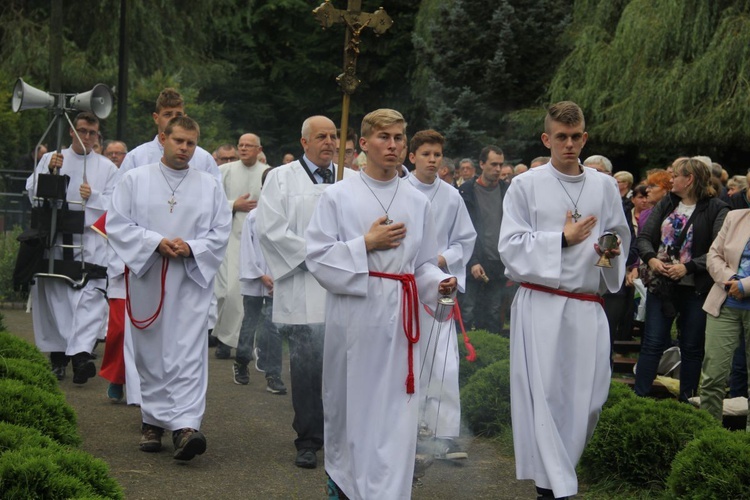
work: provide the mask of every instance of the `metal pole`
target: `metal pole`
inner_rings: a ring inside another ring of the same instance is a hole
[[[126,142],[128,102],[128,69],[129,63],[128,32],[128,0],[120,0],[120,35],[118,80],[117,97],[117,131],[116,135],[117,139]]]

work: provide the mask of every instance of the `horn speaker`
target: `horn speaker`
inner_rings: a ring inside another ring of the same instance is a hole
[[[28,109],[47,108],[54,106],[55,102],[55,98],[46,92],[35,88],[27,84],[19,78],[14,87],[12,97],[12,110],[15,112]]]
[[[92,90],[72,96],[69,103],[71,107],[78,110],[91,112],[100,119],[104,119],[108,117],[112,110],[113,106],[113,94],[106,85],[99,83],[94,86]]]

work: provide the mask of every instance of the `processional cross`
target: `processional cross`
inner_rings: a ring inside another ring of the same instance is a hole
[[[381,35],[392,26],[393,21],[381,6],[375,13],[361,13],[361,0],[348,0],[347,10],[336,9],[331,5],[330,0],[326,0],[323,4],[313,10],[313,14],[324,29],[329,28],[338,23],[343,23],[347,26],[345,39],[343,72],[336,79],[343,92],[341,128],[341,145],[339,149],[338,168],[336,172],[336,181],[343,180],[343,171],[346,136],[348,129],[348,120],[350,97],[361,82],[356,75],[356,64],[359,53],[360,37],[362,30],[368,27],[372,28],[376,35]]]

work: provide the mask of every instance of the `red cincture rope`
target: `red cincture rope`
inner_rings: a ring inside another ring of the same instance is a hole
[[[402,307],[402,316],[404,332],[408,342],[408,373],[406,381],[406,390],[407,394],[413,394],[415,391],[414,370],[413,365],[413,346],[419,341],[420,335],[420,331],[418,313],[418,298],[416,281],[413,274],[393,274],[370,271],[370,276],[400,281],[403,290]]]
[[[533,290],[539,291],[562,296],[569,298],[585,301],[595,302],[604,307],[604,300],[601,296],[594,294],[571,292],[552,288],[541,285],[530,283],[524,283],[526,282],[520,284],[520,286]]]
[[[125,266],[126,299],[126,308],[132,324],[137,328],[142,330],[152,325],[158,317],[163,307],[165,292],[165,283],[167,272],[169,265],[169,261],[167,257],[162,257],[161,284],[160,302],[156,311],[153,315],[143,320],[138,320],[133,317],[131,307],[131,303],[129,283],[129,268]]]
[[[458,322],[462,332],[464,345],[467,351],[467,355],[465,358],[468,362],[472,362],[476,361],[476,353],[475,349],[471,343],[465,329],[460,310],[457,299],[454,299],[455,301],[453,308],[445,320],[446,321],[453,319],[455,317]],[[425,310],[430,316],[434,317],[429,307],[424,306]]]

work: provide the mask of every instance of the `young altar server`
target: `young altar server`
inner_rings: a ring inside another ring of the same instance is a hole
[[[381,109],[366,115],[362,122],[360,144],[368,159],[367,169],[334,185],[322,193],[305,235],[307,243],[306,266],[327,291],[323,376],[323,395],[325,438],[325,465],[329,480],[329,496],[343,494],[350,498],[410,498],[416,450],[419,398],[415,373],[419,368],[419,301],[435,306],[439,294],[449,295],[455,292],[456,278],[448,276],[437,267],[438,248],[429,200],[408,182],[398,176],[406,140],[404,117],[395,110]]]
[[[189,166],[199,138],[199,125],[186,115],[171,119],[159,137],[164,152],[160,162],[127,171],[115,189],[106,225],[109,242],[126,267],[126,303],[129,314],[136,367],[140,377],[142,425],[141,450],[149,452],[160,451],[163,430],[171,430],[176,460],[189,460],[206,450],[206,439],[199,430],[205,409],[207,381],[207,343],[205,338],[214,277],[225,254],[231,226],[231,215],[221,183],[214,176]]]
[[[593,433],[602,406],[607,399],[610,382],[609,333],[601,293],[618,291],[625,276],[625,259],[618,257],[622,248],[629,248],[630,234],[614,178],[580,165],[579,155],[587,139],[583,112],[574,102],[565,101],[550,106],[545,121],[542,142],[551,152],[551,161],[514,179],[505,197],[498,248],[509,279],[521,284],[512,306],[511,325],[511,408],[517,479],[534,479],[540,497],[545,499],[569,497],[577,493],[578,486],[575,468],[587,441]],[[609,230],[619,236],[618,246],[606,252],[612,258],[611,267],[596,267],[602,252],[597,243],[600,236]]]
[[[420,308],[420,320],[422,336],[419,343],[422,361],[420,372],[420,398],[423,406],[420,422],[436,440],[428,449],[434,452],[437,459],[467,459],[468,453],[453,439],[459,437],[460,425],[460,399],[458,379],[459,360],[457,340],[453,309],[440,306],[437,312],[426,304],[424,308]],[[407,180],[430,200],[438,243],[438,267],[457,278],[458,290],[463,293],[466,275],[466,265],[471,256],[477,235],[462,197],[455,188],[438,178],[438,173],[443,155],[444,137],[434,130],[418,131],[411,139],[409,158],[416,168]]]

